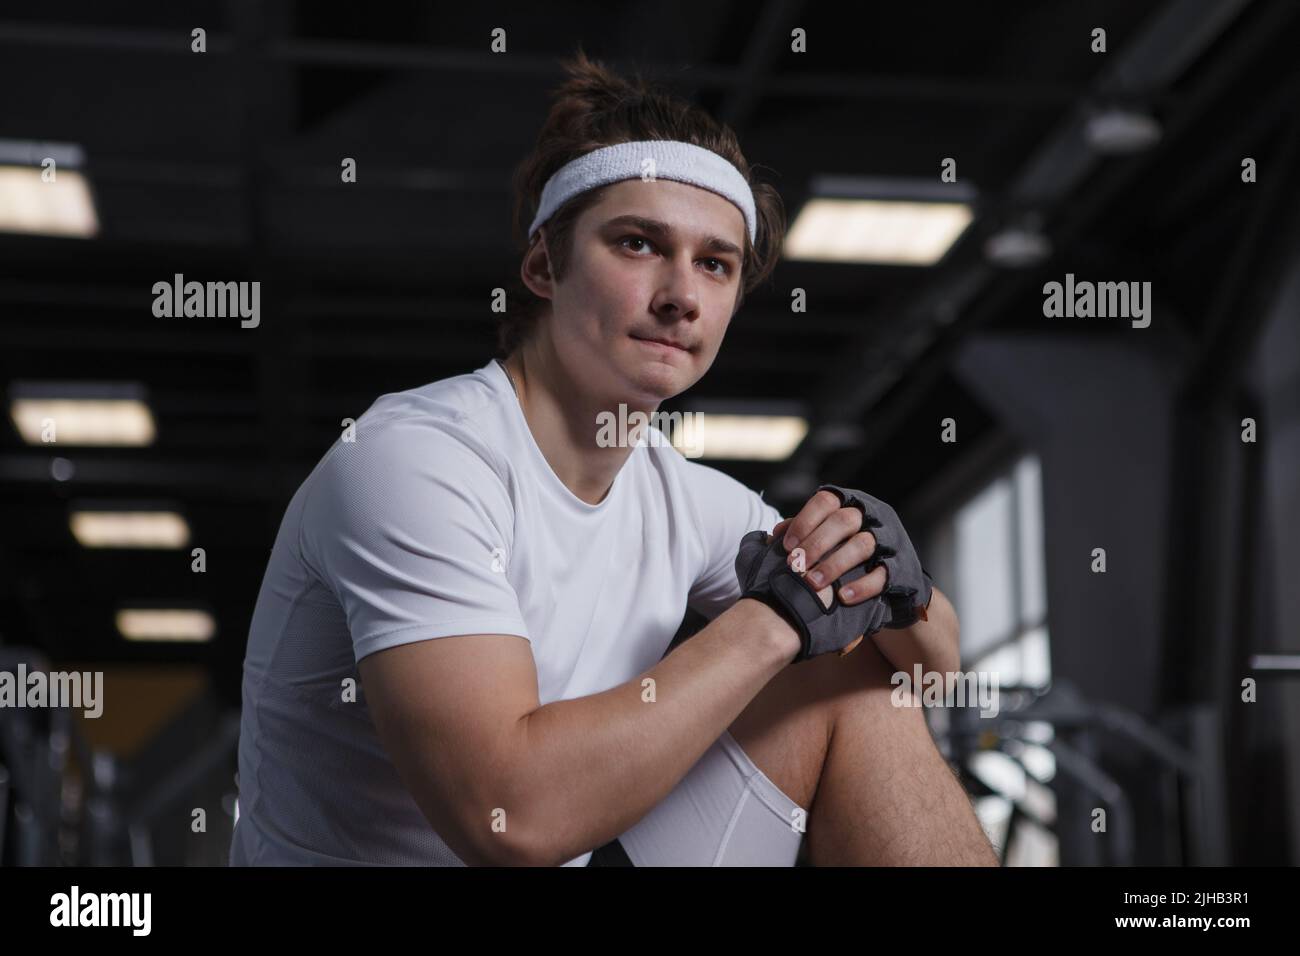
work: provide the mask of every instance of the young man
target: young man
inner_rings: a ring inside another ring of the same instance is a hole
[[[582,57],[542,133],[527,199],[537,206],[520,275],[539,310],[515,326],[507,359],[410,391],[382,396],[326,454],[289,503],[256,606],[245,664],[239,815],[231,864],[585,865],[606,844],[634,865],[793,865],[806,829],[812,863],[996,863],[968,801],[931,740],[920,710],[890,706],[893,668],[952,670],[957,666],[957,617],[936,588],[924,622],[874,633],[850,655],[824,654],[788,667],[803,649],[797,629],[767,603],[740,595],[737,548],[747,531],[770,530],[831,581],[870,558],[877,545],[858,512],[823,490],[787,521],[741,483],[650,439],[619,447],[599,440],[601,413],[649,413],[706,374],[760,259],[780,247],[780,208],[731,160],[699,143],[720,141],[693,107],[667,109]],[[888,581],[884,565],[858,580],[845,605],[877,600]],[[711,622],[665,657],[688,605]]]

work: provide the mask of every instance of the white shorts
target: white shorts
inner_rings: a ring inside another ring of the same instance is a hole
[[[618,839],[634,866],[794,866],[806,825],[806,814],[755,765],[729,731],[725,731],[670,793]]]

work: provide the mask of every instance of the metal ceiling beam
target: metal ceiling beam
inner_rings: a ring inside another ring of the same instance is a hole
[[[215,352],[239,354],[257,349],[257,330],[239,330],[238,320],[176,317],[128,328],[149,335],[149,340],[126,340],[124,327],[99,324],[94,328],[59,327],[59,321],[42,318],[40,329],[25,330],[12,324],[0,327],[0,346],[63,351],[71,345],[97,349],[166,352],[189,349],[203,350],[210,341]],[[283,312],[310,335],[312,319],[345,319],[423,323],[431,332],[442,332],[453,326],[462,331],[489,324],[494,316],[486,312],[487,299],[456,295],[439,295],[433,285],[424,293],[327,295],[287,291]],[[152,322],[152,280],[141,280],[129,288],[120,283],[86,282],[71,285],[52,281],[0,278],[0,303],[44,309],[66,309],[105,313],[134,313],[144,323]],[[795,316],[776,299],[776,304],[754,302],[758,295],[752,293],[729,333],[761,331],[769,334],[845,336],[861,332],[862,313],[841,308],[822,308]],[[51,329],[73,338],[50,336]]]
[[[1163,196],[1155,221],[1162,224],[1167,223],[1182,211],[1191,209],[1213,186],[1222,182],[1225,167],[1240,171],[1240,161],[1259,145],[1259,141],[1276,124],[1279,113],[1293,102],[1296,94],[1294,85],[1282,84],[1253,104],[1243,104],[1234,117],[1234,125],[1217,139],[1210,151],[1197,155],[1199,166],[1177,182],[1171,183],[1169,191]],[[1189,217],[1205,222],[1206,216],[1192,212]]]
[[[0,21],[0,44],[117,53],[192,56],[190,28],[164,29],[124,28],[73,24]],[[232,52],[235,45],[231,34],[208,29],[206,39],[206,48],[210,54],[226,54]]]
[[[16,328],[11,323],[0,330],[0,347],[8,351],[46,352],[68,355],[79,351],[83,353],[128,353],[134,355],[173,355],[250,356],[258,354],[262,344],[256,337],[258,330],[228,331],[174,331],[134,328],[125,333],[122,329],[103,326],[93,330],[59,328],[56,323],[45,322],[40,327]],[[239,320],[180,319],[159,321],[174,322],[227,322],[237,329]]]
[[[77,450],[68,449],[58,456],[38,452],[0,454],[0,482],[33,483],[55,485],[72,490],[87,486],[119,486],[141,496],[148,496],[147,488],[164,488],[173,496],[208,494],[229,502],[249,501],[265,502],[275,494],[275,471],[271,466],[258,462],[232,462],[228,457],[203,460],[191,458],[182,463],[132,451],[131,457],[102,458],[78,454]],[[73,463],[73,475],[67,482],[55,482],[50,473],[54,457],[66,458]]]
[[[795,98],[833,98],[838,100],[937,101],[994,107],[1009,106],[1047,107],[1075,102],[1083,90],[1070,84],[935,77],[863,75],[848,72],[771,77],[765,84],[765,95]],[[560,78],[557,57],[514,53],[505,58],[484,53],[417,46],[313,38],[281,40],[270,44],[266,55],[280,62],[302,66],[330,66],[343,69],[383,69],[515,76],[523,80]],[[0,45],[133,54],[190,55],[188,30],[156,30],[0,21]],[[664,62],[655,63],[606,58],[612,68],[628,71],[635,68],[668,84],[687,84],[694,89],[730,90],[745,82],[745,69]],[[208,31],[208,55],[232,55],[238,50],[234,34]]]
[[[766,86],[772,81],[772,65],[785,46],[785,38],[804,6],[803,0],[770,0],[762,8],[756,24],[748,39],[733,83],[720,108],[717,118],[729,126],[740,138],[743,129],[754,112]]]

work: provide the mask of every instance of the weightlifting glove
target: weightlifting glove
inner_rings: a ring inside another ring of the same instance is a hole
[[[886,503],[859,490],[824,483],[818,490],[829,490],[840,498],[841,506],[858,508],[863,514],[862,530],[869,530],[877,542],[876,549],[865,565],[867,573],[882,565],[888,570],[886,587],[880,596],[888,607],[889,613],[882,626],[892,628],[906,628],[919,619],[926,620],[925,611],[932,599],[933,581],[921,564],[918,556],[894,509]]]
[[[861,636],[868,636],[880,629],[890,610],[880,596],[852,605],[841,604],[838,595],[838,587],[866,574],[865,564],[860,564],[846,572],[834,582],[830,606],[826,606],[811,585],[787,564],[788,553],[779,538],[770,538],[762,529],[747,533],[742,539],[735,564],[742,595],[762,601],[787,620],[800,636],[801,650],[794,662],[831,652],[843,652]]]
[[[860,636],[870,636],[882,627],[903,628],[924,617],[932,595],[932,581],[920,564],[909,539],[892,507],[865,493],[832,485],[821,485],[818,490],[831,490],[840,500],[842,506],[855,506],[863,513],[863,528],[870,528],[878,543],[870,559],[847,570],[831,584],[832,592],[830,607],[826,606],[811,585],[788,565],[788,554],[779,538],[770,539],[762,530],[750,532],[742,538],[735,565],[742,595],[763,601],[784,617],[801,637],[801,650],[795,662],[833,651],[845,652]],[[842,604],[837,596],[841,586],[862,577],[881,564],[886,566],[888,578],[884,591],[872,599],[854,604]]]

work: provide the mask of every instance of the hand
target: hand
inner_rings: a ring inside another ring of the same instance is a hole
[[[832,605],[833,587],[829,584],[817,592],[817,596],[828,610]],[[792,570],[806,578],[804,560],[804,554],[801,549],[796,560],[793,554],[790,564]],[[774,538],[780,536],[784,528],[788,526],[792,519],[785,519],[774,528],[775,534],[770,534],[765,537],[765,543],[769,544]],[[865,635],[860,633],[857,638],[838,651],[839,656],[846,655],[856,648]]]
[[[881,595],[891,610],[883,626],[904,629],[919,620],[927,620],[926,608],[932,596],[932,581],[925,572],[896,513],[888,504],[861,491],[824,484],[794,517],[781,521],[773,530],[773,535],[782,537],[792,571],[806,573],[805,578],[828,605],[830,583],[845,574],[844,583],[836,596],[843,605],[854,605]],[[864,575],[854,569],[864,564],[870,570]]]
[[[791,567],[789,554],[778,540],[761,529],[744,534],[739,546],[735,565],[742,598],[753,598],[769,605],[796,631],[800,640],[800,652],[793,660],[802,661],[831,652],[847,653],[865,636],[880,630],[891,611],[881,598],[845,606],[823,588],[821,594]],[[852,571],[859,577],[867,574],[867,568],[860,563]]]
[[[814,575],[820,575],[820,581],[827,582],[817,594],[828,607],[834,590],[830,583],[857,565],[865,563],[875,550],[876,540],[869,530],[861,530],[861,513],[853,507],[841,507],[837,497],[829,491],[818,491],[795,516],[782,520],[773,528],[772,537],[784,537],[783,544],[790,553],[789,563],[792,570],[801,574],[816,588],[820,583]],[[879,596],[887,582],[887,571],[883,565],[839,589],[840,602],[849,606]]]

